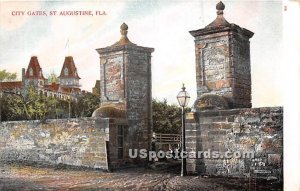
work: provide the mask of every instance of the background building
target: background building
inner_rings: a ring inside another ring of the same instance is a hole
[[[92,93],[95,95],[100,96],[100,80],[96,80],[95,86],[92,88]]]
[[[81,91],[79,82],[80,78],[78,75],[76,67],[72,56],[66,56],[59,78],[59,83],[49,83],[48,80],[44,77],[42,69],[38,60],[37,56],[32,56],[29,62],[27,69],[22,68],[22,81],[6,82],[0,82],[0,90],[8,92],[11,92],[19,94],[26,94],[26,90],[27,90],[29,86],[33,86],[41,95],[57,97],[57,98],[66,100],[67,99],[76,99],[76,95],[78,95]]]

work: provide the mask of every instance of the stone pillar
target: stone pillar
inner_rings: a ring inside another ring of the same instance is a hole
[[[205,173],[205,167],[204,160],[202,159],[197,158],[198,151],[203,151],[202,144],[201,145],[202,140],[200,128],[199,117],[197,113],[198,112],[190,112],[186,114],[186,150],[189,154],[193,154],[196,158],[188,158],[187,161],[187,172],[190,173]]]
[[[124,141],[125,147],[125,158],[128,158],[128,149],[145,149],[149,150],[152,136],[152,107],[151,66],[151,54],[155,49],[139,46],[129,41],[127,34],[128,26],[124,23],[121,26],[121,39],[110,47],[96,49],[100,56],[100,91],[101,107],[105,107],[108,105],[118,108],[125,111],[128,125],[128,130],[126,133]]]
[[[227,107],[232,108],[236,108],[251,107],[251,79],[250,56],[250,44],[249,40],[253,35],[254,33],[246,29],[239,27],[238,25],[227,22],[223,15],[223,10],[225,9],[225,5],[221,2],[219,2],[216,7],[217,11],[217,18],[211,23],[204,28],[192,31],[189,32],[195,39],[196,71],[197,93],[198,101],[206,94],[211,94],[218,95],[220,99],[225,98],[227,104],[221,108],[223,109]],[[210,105],[207,103],[211,108],[214,104]],[[205,102],[210,102],[206,100]]]

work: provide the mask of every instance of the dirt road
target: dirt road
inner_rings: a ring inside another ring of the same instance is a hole
[[[156,170],[140,168],[136,169],[128,169],[111,172],[104,172],[93,170],[41,168],[25,166],[2,165],[0,168],[0,191],[22,191],[51,190],[89,190],[93,191],[100,190],[135,190],[139,191],[144,190],[162,190],[175,191],[179,190],[216,191],[223,191],[234,190],[238,191],[249,190],[253,191],[258,190],[281,190],[281,184],[275,182],[256,180],[258,179],[240,178],[208,177],[198,176],[193,176],[179,177],[179,169],[165,170]]]

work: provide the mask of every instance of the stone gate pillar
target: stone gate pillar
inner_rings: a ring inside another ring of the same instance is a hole
[[[145,149],[149,150],[152,136],[152,110],[151,63],[151,54],[154,50],[153,48],[149,48],[136,45],[129,40],[127,36],[128,31],[128,27],[124,22],[120,27],[121,36],[120,40],[108,47],[96,49],[100,56],[100,86],[101,104],[100,108],[113,108],[125,111],[125,117],[127,124],[123,132],[124,139],[120,138],[120,135],[116,135],[118,151],[116,152],[123,152],[123,154],[118,153],[118,155],[126,161],[137,162],[137,160],[128,158],[129,149]]]
[[[217,13],[217,17],[212,23],[201,29],[190,31],[190,33],[195,39],[196,71],[197,95],[199,102],[195,104],[204,107],[215,107],[216,110],[218,107],[227,108],[247,108],[251,107],[251,79],[250,56],[250,44],[249,40],[253,35],[254,33],[235,24],[228,22],[223,16],[223,10],[225,9],[225,5],[221,1],[216,5]],[[206,95],[211,94],[218,95],[212,98]],[[202,99],[201,101],[202,96],[207,96]],[[224,98],[227,103],[224,103]]]
[[[203,28],[189,32],[195,39],[196,76],[197,92],[197,99],[194,104],[195,112],[187,113],[186,134],[188,138],[186,144],[187,152],[196,152],[210,149],[220,151],[226,151],[225,144],[220,144],[218,137],[222,137],[225,131],[218,132],[216,128],[211,124],[215,122],[220,123],[229,123],[228,118],[220,116],[221,109],[227,115],[227,109],[230,117],[232,111],[228,109],[241,108],[251,108],[251,79],[250,56],[250,44],[249,40],[254,33],[235,24],[229,22],[224,18],[223,13],[225,6],[221,1],[216,6],[217,12],[217,16],[215,20]],[[187,170],[193,172],[198,172],[203,173],[208,172],[209,166],[214,163],[220,165],[222,161],[198,159],[187,159]]]

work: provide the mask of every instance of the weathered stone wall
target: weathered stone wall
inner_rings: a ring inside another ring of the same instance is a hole
[[[150,146],[152,133],[152,101],[151,78],[151,52],[138,48],[134,48],[136,49],[129,50],[126,56],[126,84],[127,90],[126,94],[127,100],[127,106],[128,126],[130,127],[128,131],[127,138],[128,142],[127,147],[129,149],[145,149],[150,150]]]
[[[126,127],[123,131],[123,138],[119,134],[117,143],[118,147],[119,163],[145,164],[149,161],[146,159],[130,159],[128,149],[146,149],[150,150],[152,131],[152,96],[151,73],[151,53],[155,50],[151,48],[139,46],[131,42],[127,37],[128,27],[124,22],[120,27],[121,37],[119,41],[108,47],[96,49],[100,56],[100,65],[101,81],[100,85],[101,103],[99,113],[101,117],[101,109],[107,105],[117,108],[119,104],[122,105],[126,122]],[[124,151],[122,156],[120,152],[123,147]],[[113,118],[115,116],[108,116]]]
[[[151,137],[152,133],[152,98],[151,75],[151,54],[155,49],[133,45],[131,43],[130,45],[114,46],[98,49],[97,50],[100,55],[101,91],[101,108],[108,104],[113,105],[123,104],[127,128],[124,132],[124,138],[123,147],[125,152],[123,158],[124,162],[130,162],[136,164],[140,162],[143,163],[148,160],[137,161],[138,159],[130,159],[128,149],[146,149],[150,150]],[[122,163],[120,158],[119,161]]]
[[[125,100],[125,89],[124,60],[124,55],[123,51],[116,51],[112,52],[108,52],[100,55],[100,83],[101,99],[101,103],[110,102],[126,101]]]
[[[94,168],[108,169],[106,143],[109,139],[109,119],[81,118],[83,119],[77,119],[49,120],[45,123],[41,123],[38,121],[22,121],[4,122],[0,123],[0,160],[3,162],[15,162],[29,164],[56,165],[61,164]],[[115,138],[111,133],[112,139]]]
[[[197,92],[197,97],[200,98],[205,93],[216,94],[224,97],[227,99],[230,108],[246,108],[251,107],[251,82],[250,59],[250,45],[249,38],[237,32],[229,31],[224,32],[219,32],[195,37],[196,72]]]
[[[225,95],[228,97],[232,97],[232,88],[227,79],[232,78],[230,72],[226,72],[226,68],[228,71],[229,65],[229,53],[228,55],[229,44],[228,33],[226,32],[221,33],[196,37],[195,42],[196,66],[196,71],[197,93],[197,97],[199,97],[205,93],[211,93],[221,95]]]
[[[201,111],[187,114],[186,135],[186,144],[188,152],[207,151],[218,151],[223,154],[227,151],[233,152],[238,151],[242,153],[250,152],[254,152],[254,158],[239,158],[223,159],[225,158],[212,159],[212,157],[203,157],[200,159],[187,159],[187,165],[188,171],[206,174],[232,176],[250,176],[281,179],[283,171],[283,109],[280,107],[253,108],[227,110]]]
[[[229,36],[230,48],[229,47],[230,62],[229,69],[232,74],[231,82],[233,87],[233,92],[234,108],[251,108],[252,105],[251,100],[251,77],[250,54],[250,43],[248,38],[238,33],[231,32]]]

